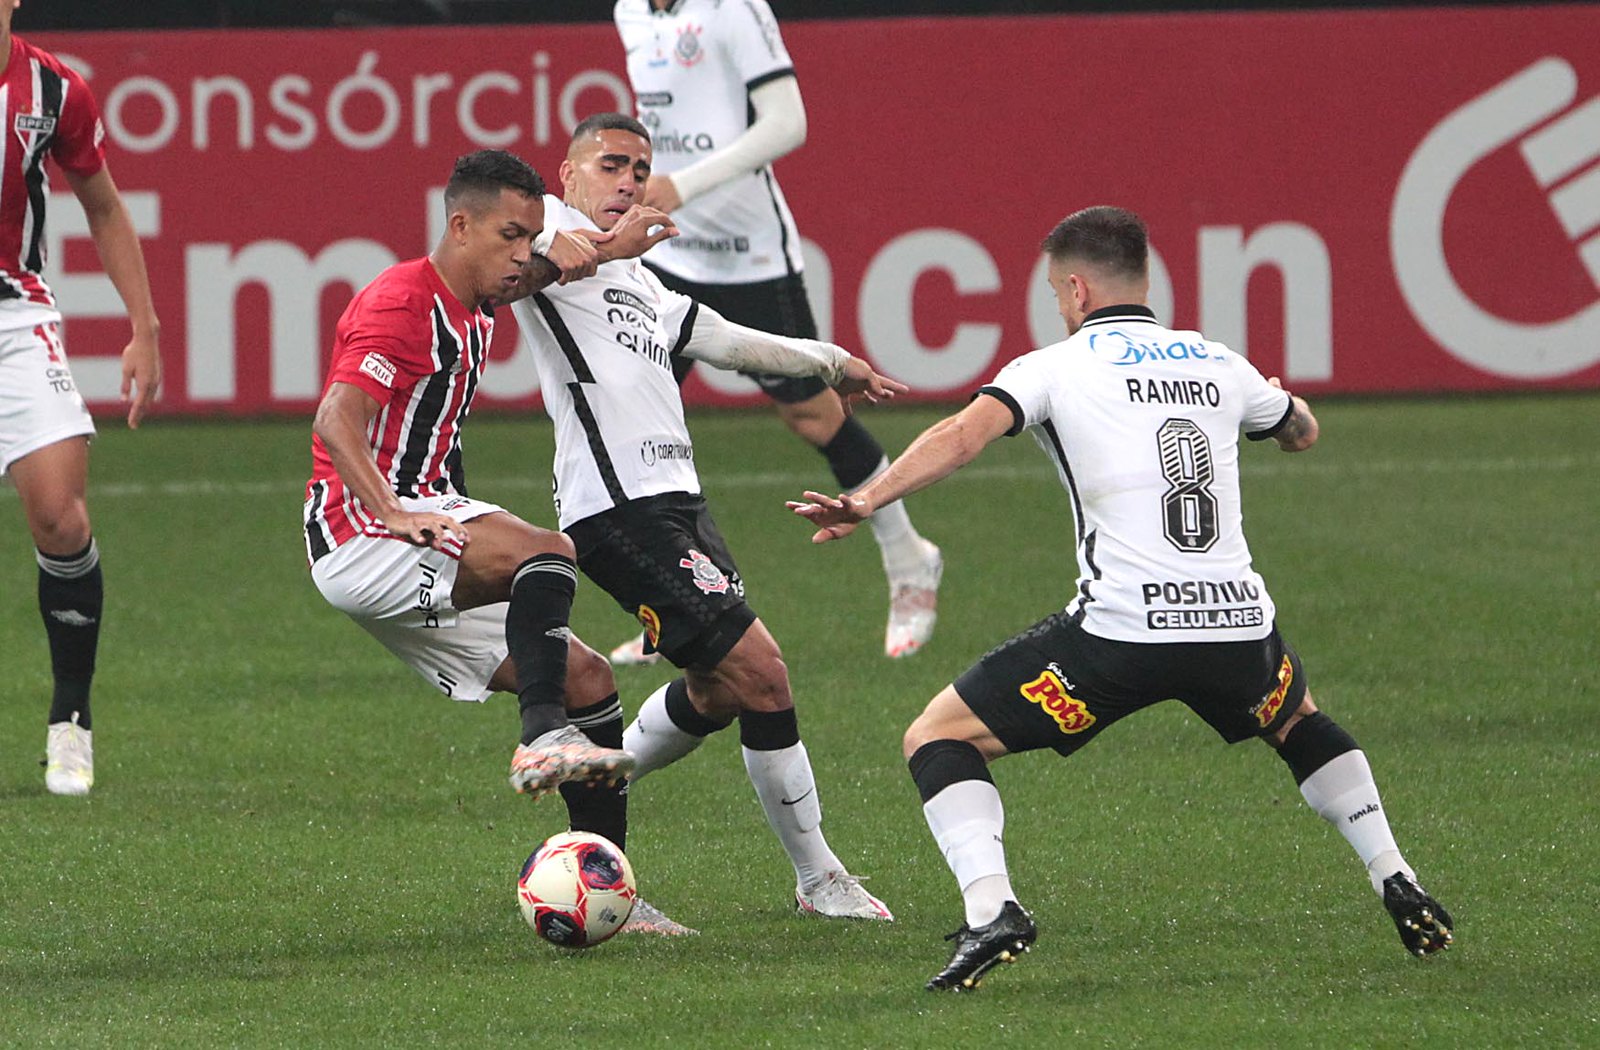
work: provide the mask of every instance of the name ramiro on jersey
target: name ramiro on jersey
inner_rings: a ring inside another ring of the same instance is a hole
[[[1128,400],[1133,403],[1219,407],[1221,401],[1221,390],[1215,382],[1190,379],[1186,380],[1164,380],[1128,378],[1126,382]]]

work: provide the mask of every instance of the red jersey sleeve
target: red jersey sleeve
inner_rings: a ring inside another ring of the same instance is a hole
[[[434,358],[431,316],[428,306],[408,296],[378,293],[358,297],[340,320],[329,382],[344,382],[360,388],[382,404],[387,404],[397,392],[406,391],[438,369]]]
[[[87,84],[77,72],[62,64],[60,68],[63,89],[60,113],[50,148],[51,155],[63,170],[79,176],[92,176],[105,166],[104,138],[105,134],[99,108]]]

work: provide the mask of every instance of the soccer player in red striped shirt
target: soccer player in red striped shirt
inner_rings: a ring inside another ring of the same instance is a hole
[[[565,535],[529,524],[493,504],[467,497],[460,467],[461,431],[487,360],[493,324],[493,305],[547,286],[592,275],[600,261],[637,255],[675,230],[663,214],[639,207],[620,232],[558,235],[546,255],[535,255],[532,242],[544,228],[543,181],[525,162],[505,151],[483,150],[460,158],[446,187],[447,231],[430,256],[390,266],[356,296],[339,321],[328,382],[314,422],[313,475],[307,486],[305,537],[314,580],[321,593],[448,697],[479,702],[496,690],[518,694],[523,732],[511,766],[512,786],[534,796],[561,785],[576,829],[596,832],[623,844],[626,799],[622,790],[591,790],[575,782],[620,781],[633,767],[633,757],[621,749],[622,713],[608,663],[571,634],[567,624],[576,581],[573,545]]]
[[[122,352],[122,397],[129,402],[128,425],[137,428],[160,385],[158,325],[138,237],[106,165],[101,117],[85,81],[56,57],[12,34],[11,21],[20,0],[0,0],[0,107],[6,123],[0,134],[0,475],[9,475],[19,494],[39,564],[39,601],[49,643],[54,683],[47,738],[46,786],[51,793],[87,795],[94,780],[90,699],[103,603],[102,574],[86,505],[88,446],[95,430],[64,355],[59,331],[61,315],[43,277],[45,206],[48,190],[46,158],[55,161],[84,209],[100,259],[127,309],[133,336]]]

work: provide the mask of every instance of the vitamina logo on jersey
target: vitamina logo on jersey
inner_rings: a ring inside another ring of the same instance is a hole
[[[1257,718],[1259,726],[1264,729],[1270,726],[1280,711],[1293,680],[1293,668],[1290,660],[1286,654],[1282,660],[1278,673],[1278,684],[1251,712]]]
[[[1063,734],[1074,734],[1084,731],[1095,723],[1095,716],[1089,712],[1083,701],[1071,696],[1062,680],[1054,670],[1045,669],[1037,678],[1020,686],[1019,691],[1024,698],[1037,705],[1055,721]]]

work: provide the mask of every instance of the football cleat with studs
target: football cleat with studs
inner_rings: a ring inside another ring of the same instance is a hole
[[[807,887],[796,886],[795,897],[797,910],[802,913],[834,918],[846,918],[893,922],[893,915],[883,902],[865,889],[862,883],[866,877],[853,875],[845,871],[827,872],[817,883]]]
[[[635,900],[633,909],[627,922],[618,932],[622,934],[647,934],[659,936],[689,936],[698,935],[699,931],[678,922],[665,915],[660,909],[641,898]]]
[[[1410,876],[1401,871],[1383,880],[1383,904],[1395,923],[1404,947],[1415,956],[1422,957],[1448,949],[1453,942],[1453,921],[1448,911],[1433,898]]]
[[[614,666],[649,666],[658,662],[663,658],[659,652],[647,647],[647,636],[642,632],[615,647],[608,655],[609,662]]]
[[[620,783],[634,770],[636,762],[633,755],[625,751],[597,746],[576,727],[568,725],[544,734],[530,743],[518,746],[511,762],[510,784],[515,790],[536,799],[567,781]]]
[[[890,609],[885,634],[885,654],[891,658],[899,659],[915,654],[931,639],[937,619],[937,596],[943,569],[942,554],[939,547],[927,540],[920,540],[923,556],[922,564],[909,576],[890,580]]]
[[[999,963],[1011,963],[1029,950],[1037,935],[1037,928],[1031,916],[1016,901],[1006,901],[997,919],[976,929],[965,924],[944,939],[958,942],[947,966],[928,981],[926,987],[930,990],[972,991],[976,989],[987,972]]]

